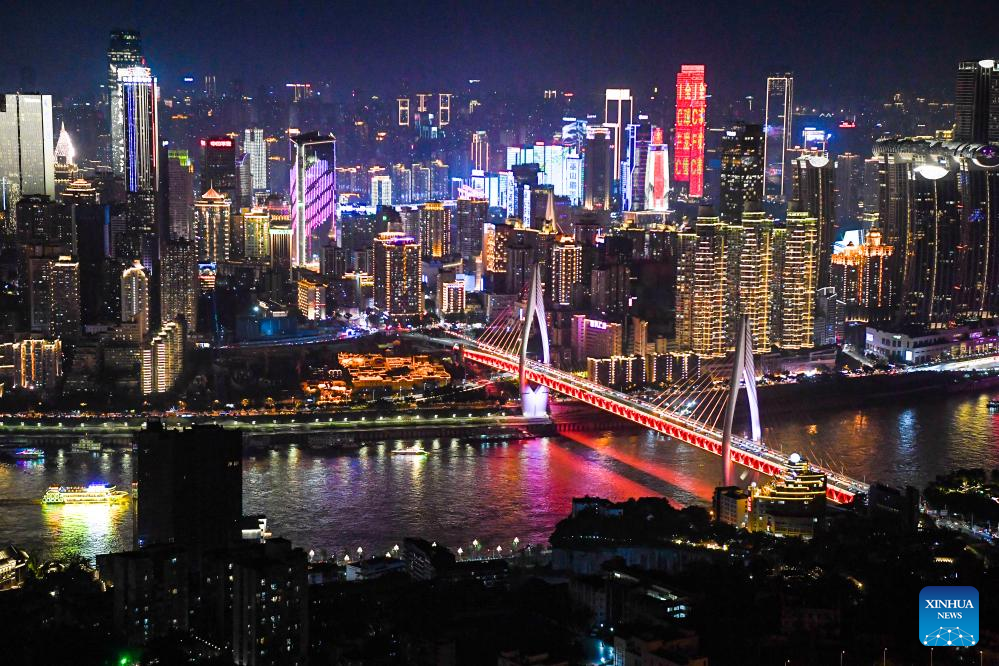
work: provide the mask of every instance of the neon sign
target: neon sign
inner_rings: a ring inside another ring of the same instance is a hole
[[[703,65],[682,65],[677,77],[676,93],[676,127],[674,153],[674,180],[689,183],[688,191],[690,196],[699,197],[703,195],[704,174],[704,141],[706,98],[706,89]]]

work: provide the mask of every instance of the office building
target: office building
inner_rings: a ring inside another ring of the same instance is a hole
[[[19,198],[26,195],[45,195],[51,198],[55,196],[55,183],[51,95],[13,93],[0,95],[0,214],[4,215],[8,231],[14,227],[14,208]]]
[[[266,210],[260,208],[242,209],[243,243],[244,256],[247,260],[264,262],[268,260],[270,255],[269,234],[270,218]]]
[[[533,144],[507,148],[507,169],[512,170],[519,165],[537,164],[537,179],[534,185],[550,186],[555,196],[568,197],[573,206],[583,203],[584,182],[583,177],[583,160],[576,146],[561,144],[548,144],[539,141]],[[595,128],[594,133],[602,135],[608,128]],[[593,183],[602,184],[602,175],[597,178]],[[499,205],[497,192],[497,203],[492,205]]]
[[[331,133],[310,132],[292,137],[295,158],[291,174],[291,220],[293,233],[292,266],[303,266],[312,262],[313,244],[318,227],[330,225],[329,236],[335,237],[334,223],[336,210],[336,139]]]
[[[816,291],[819,287],[818,281],[819,239],[818,219],[813,215],[798,201],[792,201],[788,205],[784,243],[779,307],[780,313],[780,335],[774,342],[783,349],[804,349],[812,347]]]
[[[237,430],[227,430],[218,426],[196,425],[188,429],[167,429],[161,422],[148,422],[146,427],[135,433],[136,457],[136,479],[142,490],[137,502],[135,536],[136,545],[141,548],[159,544],[173,544],[186,547],[196,556],[208,550],[227,546],[240,538],[240,521],[242,514],[242,434]]]
[[[999,143],[999,62],[994,59],[984,59],[976,62],[972,61],[961,62],[958,67],[955,98],[956,120],[953,140],[960,142],[985,143]]]
[[[182,238],[165,242],[160,275],[160,319],[163,324],[173,321],[179,321],[182,317],[187,331],[193,330],[197,324],[197,311],[199,287],[198,282],[198,248],[194,241]]]
[[[158,178],[160,150],[158,120],[159,92],[157,81],[148,67],[135,66],[118,69],[116,87],[112,94],[111,109],[112,122],[122,126],[116,135],[113,128],[112,138],[119,136],[122,143],[113,145],[114,173],[122,178],[127,192],[154,192],[159,186]]]
[[[269,144],[265,138],[263,128],[248,128],[244,130],[243,151],[250,155],[250,171],[251,177],[250,184],[253,194],[269,192]]]
[[[375,282],[374,289],[375,306],[390,316],[402,317],[417,316],[423,314],[423,303],[421,275],[420,242],[399,232],[383,232],[376,237],[374,243]]]
[[[612,182],[614,178],[613,149],[613,137],[609,128],[599,127],[588,128],[584,158],[584,207],[588,210],[611,211]]]
[[[785,197],[788,148],[792,146],[793,98],[794,79],[791,74],[768,76],[766,94],[764,159],[765,169],[764,198],[769,201],[781,201]]]
[[[128,30],[115,30],[110,33],[109,45],[107,53],[108,69],[107,94],[107,106],[109,112],[110,160],[113,174],[124,181],[125,175],[126,129],[125,110],[119,89],[119,72],[145,66],[145,61],[142,52],[141,38],[138,31]]]
[[[140,387],[144,395],[169,392],[183,369],[185,341],[185,329],[182,323],[175,321],[166,322],[152,339],[143,347],[141,358]]]
[[[195,203],[195,240],[197,245],[199,262],[210,263],[217,263],[229,259],[230,247],[231,223],[231,200],[213,189],[208,189]]]
[[[474,273],[477,259],[481,254],[484,228],[489,219],[488,200],[476,198],[459,198],[456,203],[455,213],[458,236],[458,248],[462,261],[462,265],[464,273]]]
[[[830,258],[837,232],[835,209],[836,196],[835,189],[835,171],[833,162],[825,155],[802,156],[793,161],[793,186],[794,198],[802,204],[807,212],[818,221],[818,255],[817,259],[818,287],[830,286]]]
[[[81,334],[80,265],[79,261],[70,256],[62,255],[53,262],[50,269],[49,280],[51,310],[48,319],[47,336],[64,340],[73,340]]]
[[[612,180],[621,181],[621,166],[622,160],[625,155],[624,144],[625,129],[634,122],[633,109],[633,99],[630,89],[606,89],[605,98],[604,127],[611,128],[613,157],[612,164],[613,173]]]
[[[326,285],[319,275],[308,271],[302,271],[297,283],[297,303],[299,312],[305,319],[313,321],[326,319],[327,293]]]
[[[839,154],[835,159],[836,218],[838,227],[861,219],[865,209],[863,203],[864,177],[864,161],[861,156],[850,152]]]
[[[394,202],[398,204],[408,204],[414,202],[413,189],[413,175],[411,170],[403,164],[394,164],[390,167],[389,176],[391,180],[391,188]],[[429,195],[430,188],[429,183],[429,170],[426,175],[428,180],[425,194]]]
[[[212,189],[233,201],[237,200],[238,191],[236,169],[237,153],[235,140],[228,136],[221,135],[207,137],[201,141],[204,159],[201,175],[201,191]]]
[[[593,268],[591,272],[590,292],[592,309],[603,317],[615,319],[620,319],[627,309],[630,292],[630,270],[627,264],[612,262]]]
[[[137,259],[131,267],[126,268],[122,273],[120,281],[121,285],[121,324],[132,324],[135,331],[136,341],[144,340],[149,331],[150,315],[150,307],[149,280],[145,269]]]
[[[383,206],[391,206],[393,203],[393,193],[391,177],[387,175],[381,174],[372,176],[370,187],[370,196],[371,206],[377,209]]]
[[[166,158],[166,181],[161,189],[167,208],[166,215],[169,237],[175,239],[180,238],[193,239],[194,183],[194,166],[187,150],[168,150]]]
[[[578,366],[584,364],[588,358],[609,358],[615,356],[621,356],[623,352],[623,326],[618,323],[588,318],[584,315],[572,315],[571,346],[573,362]]]
[[[721,173],[719,218],[727,224],[737,224],[741,218],[746,203],[760,201],[762,196],[764,171],[763,166],[763,151],[764,143],[763,128],[759,125],[739,123],[725,130],[721,138]]]
[[[677,77],[676,88],[676,127],[674,139],[674,181],[686,188],[686,195],[693,199],[699,199],[704,193],[704,168],[706,113],[706,96],[705,69],[704,65],[682,65]]]
[[[489,172],[489,145],[487,132],[483,130],[479,130],[472,133],[470,156],[470,164],[472,170],[479,170],[485,172]]]

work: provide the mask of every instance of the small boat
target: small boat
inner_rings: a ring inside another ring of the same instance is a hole
[[[73,443],[71,447],[71,451],[82,452],[99,452],[101,449],[101,443],[84,435],[80,440]]]
[[[44,458],[44,452],[42,449],[31,447],[16,449],[13,454],[14,458],[18,460],[36,460]]]
[[[989,411],[994,413],[999,412],[999,399],[992,399],[988,401],[988,407]]]
[[[413,445],[413,446],[392,450],[390,453],[394,455],[399,455],[422,456],[427,455],[429,452],[420,445]]]

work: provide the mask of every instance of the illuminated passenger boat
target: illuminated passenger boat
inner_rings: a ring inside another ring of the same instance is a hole
[[[15,459],[23,460],[34,459],[39,459],[44,457],[44,452],[42,449],[30,447],[32,448],[22,448],[14,451],[14,455]]]
[[[85,487],[77,486],[50,486],[42,499],[42,504],[87,504],[112,503],[125,501],[129,495],[124,491],[117,490],[113,484],[92,484]]]
[[[991,399],[988,403],[988,409],[992,412],[999,412],[999,399]]]

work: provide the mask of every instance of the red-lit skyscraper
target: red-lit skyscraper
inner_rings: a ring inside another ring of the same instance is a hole
[[[674,178],[676,182],[688,182],[688,193],[690,197],[699,197],[703,195],[704,172],[704,143],[706,96],[704,65],[682,65],[677,77]]]

